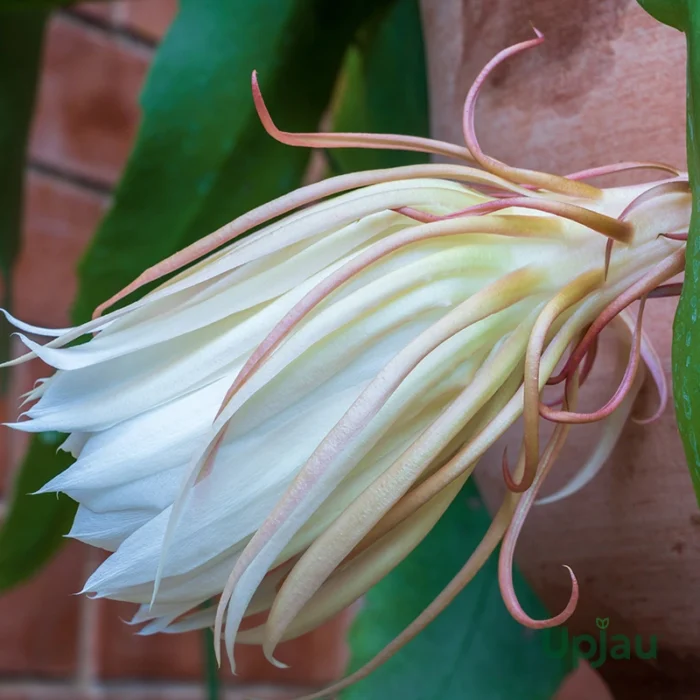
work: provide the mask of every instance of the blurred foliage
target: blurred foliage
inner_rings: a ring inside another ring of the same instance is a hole
[[[78,505],[65,495],[48,494],[32,495],[57,473],[67,468],[73,461],[72,455],[56,451],[63,437],[56,433],[48,433],[37,436],[32,440],[21,469],[14,483],[14,499],[0,531],[0,591],[11,587],[36,573],[65,541],[64,535],[69,531]]]
[[[688,16],[689,2],[697,6],[696,0],[638,0],[640,5],[650,14],[660,21],[681,31],[685,31],[688,21]]]
[[[379,133],[394,133],[429,136],[428,90],[420,12],[417,0],[400,0],[385,14],[372,18],[361,30],[356,41],[349,47],[334,99],[332,117],[332,131],[349,131]],[[335,173],[400,166],[428,162],[429,155],[417,152],[362,149],[333,149],[330,154],[331,168]]]
[[[19,247],[23,203],[24,173],[27,144],[34,104],[39,67],[42,41],[47,15],[45,11],[29,12],[19,12],[3,9],[0,4],[0,155],[0,277],[0,306],[7,309],[11,308],[12,270]],[[9,358],[10,330],[4,318],[0,315],[0,362]],[[6,387],[7,370],[0,370],[0,395]]]

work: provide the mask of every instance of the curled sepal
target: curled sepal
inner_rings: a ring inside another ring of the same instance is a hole
[[[513,587],[513,557],[518,538],[528,513],[534,502],[540,487],[554,463],[565,442],[569,429],[568,425],[558,425],[547,445],[538,466],[536,475],[531,487],[518,501],[513,517],[504,538],[499,557],[499,584],[506,607],[514,618],[523,625],[533,629],[542,629],[562,624],[571,617],[577,605],[579,594],[578,582],[571,568],[564,564],[571,577],[572,589],[568,603],[560,613],[548,619],[536,620],[530,617],[522,608]],[[565,405],[573,407],[576,402],[578,387],[578,374],[568,383]]]
[[[540,415],[549,420],[560,423],[587,423],[599,421],[609,416],[620,407],[623,402],[633,389],[640,364],[642,335],[641,328],[646,297],[642,297],[640,305],[628,363],[619,385],[612,397],[598,410],[588,413],[575,412],[567,410],[555,410],[540,402]]]
[[[555,492],[536,501],[534,505],[543,505],[559,501],[572,495],[580,490],[596,477],[599,471],[604,467],[618,442],[632,410],[635,401],[644,381],[644,372],[640,370],[637,374],[631,391],[626,395],[618,409],[609,416],[602,420],[601,431],[596,440],[594,448],[574,477],[560,489]],[[619,336],[623,344],[623,350],[632,345],[636,321],[624,312],[613,321],[612,327]],[[642,348],[648,343],[648,339],[642,338]],[[643,354],[646,363],[648,358]]]
[[[292,146],[315,148],[358,148],[415,151],[450,157],[473,162],[474,158],[468,149],[446,142],[424,137],[393,134],[353,133],[334,132],[328,133],[296,133],[280,130],[275,124],[264,101],[259,85],[256,71],[253,71],[251,79],[252,92],[255,106],[259,119],[268,134],[281,143]]]
[[[642,296],[654,295],[654,290],[683,270],[685,263],[685,249],[681,248],[674,251],[621,293],[612,301],[603,310],[588,328],[583,338],[574,349],[568,359],[562,372],[570,376],[579,365],[602,330],[619,314],[635,301],[639,300]]]
[[[545,342],[552,326],[559,316],[602,284],[602,275],[600,270],[591,270],[579,276],[559,292],[542,310],[536,322],[530,337],[525,357],[523,409],[524,433],[524,462],[523,477],[520,483],[511,478],[509,471],[505,470],[504,474],[508,488],[512,491],[522,492],[528,489],[534,480],[539,458],[539,413],[541,385],[540,364]]]
[[[471,86],[464,104],[463,121],[463,131],[466,144],[476,161],[487,170],[510,180],[567,195],[596,199],[603,195],[601,190],[585,183],[550,174],[509,166],[485,154],[479,145],[475,129],[475,109],[478,96],[483,85],[493,70],[507,59],[522,52],[540,45],[544,40],[543,34],[535,28],[535,38],[516,44],[501,51],[484,67]]]
[[[673,166],[667,164],[655,162],[623,162],[590,168],[565,175],[568,180],[581,180],[588,179],[637,170],[656,170],[668,173],[677,176],[681,176],[682,172]]]
[[[550,214],[579,223],[608,237],[608,247],[615,241],[630,243],[633,232],[632,226],[623,220],[612,218],[578,205],[544,198],[522,196],[518,197],[496,199],[477,204],[456,212],[440,216],[421,211],[410,207],[401,207],[395,211],[423,223],[472,216],[491,214],[505,209],[516,208],[532,209],[546,214]]]

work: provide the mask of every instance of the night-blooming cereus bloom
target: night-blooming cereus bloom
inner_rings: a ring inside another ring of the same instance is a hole
[[[267,131],[286,144],[320,147],[357,146],[422,150],[473,163],[420,165],[340,176],[300,189],[250,212],[149,271],[98,310],[93,322],[53,332],[13,320],[30,352],[15,363],[38,356],[58,371],[28,394],[31,406],[13,428],[31,432],[58,431],[71,434],[64,446],[77,461],[42,489],[66,493],[80,504],[70,536],[112,552],[84,586],[87,593],[141,604],[134,621],[145,623],[144,633],[214,627],[233,664],[233,642],[262,644],[271,661],[276,643],[307,632],[357,599],[410,553],[443,514],[485,451],[523,414],[523,449],[512,468],[504,458],[504,477],[510,490],[483,541],[448,588],[378,660],[394,652],[451,601],[502,539],[500,582],[507,605],[516,618],[534,627],[558,624],[569,616],[578,598],[576,580],[568,608],[551,620],[531,620],[517,603],[510,575],[513,551],[523,521],[573,422],[602,421],[602,443],[567,493],[576,489],[604,462],[629,414],[647,366],[665,398],[663,372],[636,319],[624,311],[635,300],[675,291],[666,282],[683,269],[690,200],[686,178],[669,167],[651,164],[622,164],[562,177],[508,167],[481,152],[473,128],[474,103],[486,75],[503,58],[541,42],[541,36],[500,53],[477,80],[465,103],[465,148],[411,136],[285,133],[272,124],[254,78],[254,98]],[[608,324],[624,349],[626,363],[618,391],[593,415],[575,412],[576,395],[594,361],[598,334]],[[642,167],[666,170],[662,181],[603,191],[582,181],[594,176]],[[154,279],[177,271],[161,287],[129,305],[103,315],[106,308]],[[552,437],[540,451],[538,428],[542,416],[557,423]],[[561,384],[559,401],[544,402],[542,390],[546,383]],[[26,335],[55,336],[43,345]],[[92,334],[88,343],[69,345],[72,340]]]

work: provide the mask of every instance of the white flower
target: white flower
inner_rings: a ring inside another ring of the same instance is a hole
[[[150,280],[200,259],[145,297],[77,328],[51,332],[10,319],[24,332],[57,337],[42,345],[20,334],[31,353],[58,370],[27,396],[34,403],[13,427],[30,432],[64,431],[76,462],[42,489],[66,493],[80,504],[70,536],[113,552],[84,585],[87,593],[141,604],[134,621],[147,623],[144,632],[185,630],[217,624],[233,662],[233,642],[262,643],[270,659],[277,642],[306,632],[351,603],[402,560],[437,522],[487,448],[525,411],[525,441],[516,476],[506,475],[512,490],[483,543],[461,575],[463,586],[509,528],[502,552],[501,582],[508,606],[516,617],[533,626],[555,624],[570,614],[577,595],[559,617],[534,622],[519,608],[509,581],[512,552],[520,525],[572,422],[602,418],[607,436],[582,479],[602,465],[631,409],[642,375],[638,370],[640,351],[663,390],[662,374],[633,320],[615,326],[632,353],[621,390],[606,410],[589,418],[572,413],[579,380],[578,364],[603,326],[624,308],[682,270],[685,243],[658,234],[686,230],[691,206],[685,178],[674,175],[664,182],[601,191],[576,180],[509,168],[481,154],[470,126],[479,80],[466,103],[467,150],[423,139],[342,135],[292,135],[277,131],[255,92],[263,122],[280,140],[307,145],[407,146],[476,159],[483,167],[433,164],[343,176],[309,186],[251,212],[149,272],[118,296],[119,300]],[[541,390],[569,348],[573,357],[565,367],[566,410],[547,414],[561,424],[540,458],[537,434]],[[266,624],[240,632],[244,617],[268,610]],[[241,240],[229,241],[261,223],[266,225]],[[70,346],[70,341],[92,333],[88,343]],[[219,607],[199,608],[214,597]],[[449,590],[433,610],[450,601]]]

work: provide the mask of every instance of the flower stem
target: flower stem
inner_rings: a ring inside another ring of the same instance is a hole
[[[215,652],[213,630],[209,628],[205,628],[202,633],[204,664],[204,675],[206,690],[206,700],[219,700],[220,696],[220,687],[219,668]],[[211,606],[211,601],[207,601],[201,606],[205,608]]]

